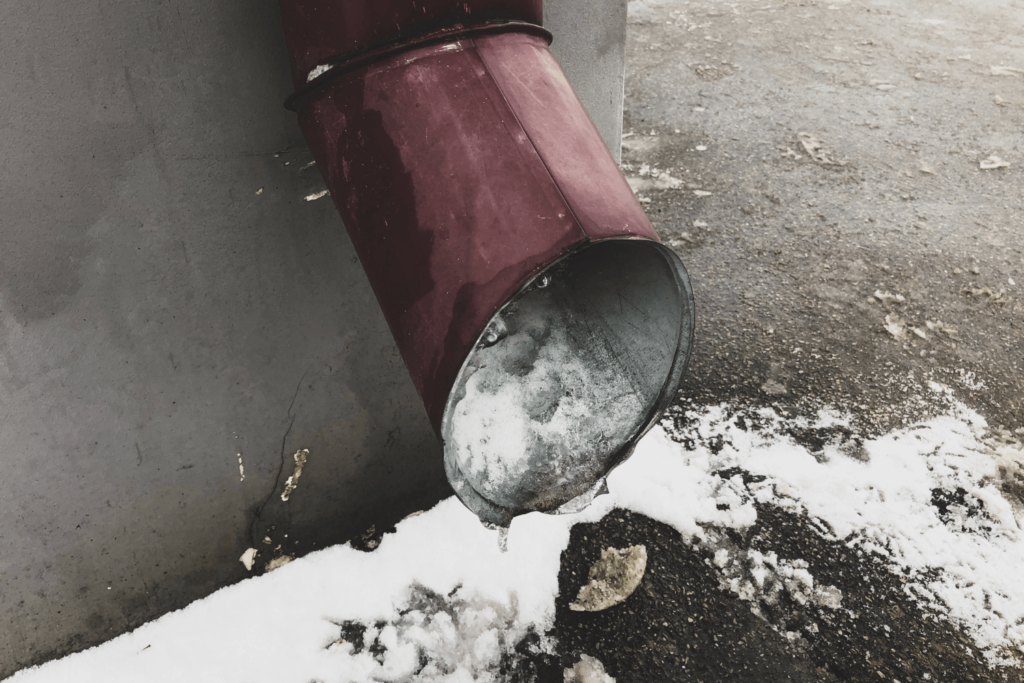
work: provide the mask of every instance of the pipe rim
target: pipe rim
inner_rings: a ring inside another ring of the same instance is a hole
[[[440,425],[445,471],[449,482],[462,503],[477,515],[485,525],[508,527],[514,517],[536,511],[557,515],[559,507],[577,499],[573,498],[549,509],[527,508],[510,508],[490,500],[475,490],[461,470],[447,446],[445,435],[451,432],[450,416],[454,407],[454,398],[474,349],[478,347],[491,322],[507,305],[529,289],[540,277],[594,246],[616,242],[646,243],[664,259],[673,277],[681,310],[672,360],[659,392],[650,403],[644,416],[632,433],[608,459],[608,466],[593,484],[595,488],[632,454],[638,442],[651,430],[671,404],[677,393],[692,354],[695,331],[695,307],[692,289],[686,269],[678,255],[663,243],[645,238],[625,237],[614,237],[605,239],[588,241],[540,269],[515,290],[495,311],[476,337],[448,393]]]

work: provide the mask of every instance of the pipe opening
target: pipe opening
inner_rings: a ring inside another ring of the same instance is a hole
[[[576,512],[602,492],[606,475],[630,454],[634,445],[672,400],[689,356],[693,330],[693,303],[688,278],[676,254],[659,243],[645,240],[611,240],[591,245],[563,259],[531,280],[492,318],[462,367],[448,398],[441,425],[447,475],[461,500],[485,522],[506,527],[514,516],[532,511]]]

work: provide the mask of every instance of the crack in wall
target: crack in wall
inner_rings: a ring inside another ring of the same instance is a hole
[[[281,441],[279,457],[279,466],[272,486],[263,501],[253,506],[248,531],[249,543],[252,548],[258,547],[255,540],[255,531],[256,523],[262,519],[264,510],[273,498],[281,480],[286,460],[287,441],[294,426],[296,416],[293,411],[302,384],[312,367],[311,365],[304,373],[297,384],[294,394],[286,414],[288,420],[288,424]]]

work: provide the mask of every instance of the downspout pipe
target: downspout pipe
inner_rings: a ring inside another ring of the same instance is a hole
[[[625,458],[674,398],[692,347],[694,320],[692,292],[680,258],[662,244],[549,49],[551,36],[542,28],[542,0],[375,0],[281,0],[296,92],[288,99],[353,243],[435,431],[444,443],[446,473],[459,498],[486,523],[507,528],[514,516],[532,511],[565,512],[581,509],[603,490],[607,474]]]

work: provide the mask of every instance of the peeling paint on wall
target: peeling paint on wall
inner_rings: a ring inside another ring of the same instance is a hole
[[[307,459],[309,453],[309,449],[303,449],[296,452],[293,457],[295,462],[295,469],[292,475],[288,477],[285,483],[285,489],[281,496],[282,501],[287,502],[294,491],[297,487],[297,483]]]
[[[243,564],[248,571],[251,571],[257,551],[256,548],[250,547],[245,551],[239,559]]]
[[[265,572],[270,572],[291,562],[295,557],[288,555],[282,555],[275,558],[268,562],[265,568]]]

